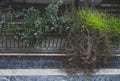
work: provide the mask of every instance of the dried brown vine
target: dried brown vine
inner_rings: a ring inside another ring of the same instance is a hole
[[[70,73],[74,73],[80,71],[84,72],[86,75],[90,75],[91,73],[95,72],[95,68],[99,66],[104,63],[105,63],[105,60],[107,60],[109,55],[108,54],[110,42],[109,39],[105,33],[101,32],[96,29],[94,29],[88,28],[83,25],[80,25],[80,27],[74,27],[70,30],[72,30],[69,34],[68,38],[69,40],[69,44],[70,46],[66,51],[68,55],[68,63],[69,69],[67,71]]]

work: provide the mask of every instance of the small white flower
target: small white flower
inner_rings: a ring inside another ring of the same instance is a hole
[[[34,33],[35,37],[38,33]]]

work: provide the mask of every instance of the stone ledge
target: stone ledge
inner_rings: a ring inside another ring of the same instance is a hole
[[[59,57],[63,56],[62,57],[67,55],[65,54],[57,54],[51,53],[53,54],[45,53],[0,53],[0,56],[58,56],[56,57],[61,56]]]
[[[50,56],[54,56],[59,57],[57,56],[61,57],[65,57],[68,56],[64,53],[0,53],[0,56],[47,56],[45,57]],[[120,56],[119,52],[118,54],[115,54],[111,53],[110,55],[114,57],[120,57]]]
[[[0,76],[20,76],[24,75],[25,76],[40,75],[48,76],[49,75],[59,75],[57,76],[62,75],[67,76],[68,75],[65,71],[64,69],[0,69]],[[120,75],[120,69],[99,69],[101,70],[96,70],[96,73],[92,74],[93,75]],[[82,73],[78,73],[76,74],[70,74],[73,75],[85,75]]]

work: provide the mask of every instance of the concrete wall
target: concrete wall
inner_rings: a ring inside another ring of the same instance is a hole
[[[20,2],[33,3],[38,3],[39,5],[39,3],[43,4],[50,3],[52,1],[59,1],[57,0],[12,0],[15,2]],[[74,1],[72,0],[62,0],[66,3],[68,3]]]
[[[40,4],[45,4],[49,3],[53,1],[55,1],[53,2],[57,1],[59,0],[5,0],[1,2],[0,1],[0,6],[4,5],[2,6],[11,4],[12,1],[15,2],[22,3],[23,2],[27,3]],[[99,4],[102,0],[76,0],[76,1],[79,1],[81,3],[87,2],[91,4],[91,5],[95,5]],[[73,2],[74,1],[75,1],[75,0],[62,0],[64,1],[64,4]]]
[[[59,1],[57,0],[13,0],[13,2],[18,2],[19,4],[19,2],[32,3],[37,4],[35,3],[40,4],[45,4],[49,3],[53,1]],[[96,5],[100,4],[102,1],[103,0],[77,0],[81,3],[87,2],[93,6]],[[66,5],[66,3],[70,3],[76,0],[63,0]]]

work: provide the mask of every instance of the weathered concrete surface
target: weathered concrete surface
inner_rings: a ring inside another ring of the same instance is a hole
[[[0,76],[23,76],[21,75],[28,76],[37,75],[42,76],[40,75],[45,76],[51,76],[49,75],[56,76],[68,76],[68,75],[65,71],[65,69],[0,69]],[[92,76],[99,75],[97,76],[106,75],[120,75],[120,69],[101,69],[97,70],[96,68],[96,73],[92,74]],[[80,73],[72,74],[70,75],[73,76],[84,76],[84,75],[81,71]]]
[[[50,3],[52,1],[59,1],[57,0],[13,0],[13,2],[20,2],[33,3],[42,3],[40,4],[44,3],[42,4]],[[71,0],[62,0],[66,3],[69,3],[73,1]]]
[[[87,79],[83,76],[53,76],[49,75],[51,76],[4,76],[0,77],[0,81],[120,81],[120,75],[107,75],[95,76],[90,77],[92,78]]]
[[[0,69],[49,69],[47,68],[51,69],[49,68],[53,69],[57,69],[56,68],[60,69],[61,68],[65,68],[65,63],[66,65],[65,61],[65,57],[52,57],[54,56],[50,57],[52,56],[46,57],[47,56],[43,57],[35,56],[37,57],[33,56],[35,57],[30,56],[32,57],[27,57],[23,56],[23,57],[18,56],[4,57],[1,56],[0,59]]]
[[[97,74],[90,77],[89,80],[86,80],[84,76],[80,74],[76,75],[68,75],[61,69],[65,69],[65,57],[52,57],[54,56],[48,57],[42,57],[36,56],[38,57],[33,57],[15,56],[10,56],[6,57],[1,56],[0,59],[0,81],[120,81],[120,57],[115,57],[110,60],[110,64],[107,64],[103,66],[105,67],[101,67],[101,70],[97,72]]]
[[[24,56],[1,56],[0,59],[0,69],[63,69],[67,66],[64,65],[67,65],[66,59],[67,61],[66,57],[58,56],[60,57],[56,56],[47,56],[49,57],[45,56],[28,56],[30,57]],[[105,64],[99,68],[106,69],[120,69],[120,57],[114,57],[106,64]]]

